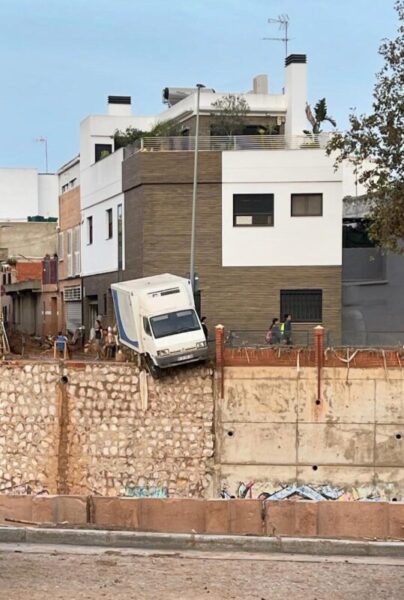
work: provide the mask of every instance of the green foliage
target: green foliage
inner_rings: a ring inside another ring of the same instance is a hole
[[[115,150],[135,143],[135,142],[143,137],[167,137],[180,135],[180,126],[174,119],[165,121],[157,122],[150,131],[145,131],[129,127],[124,131],[116,130],[114,134],[114,140]]]
[[[211,129],[213,135],[219,135],[228,136],[242,134],[245,124],[245,119],[249,111],[249,106],[245,98],[237,95],[230,94],[219,99],[212,104],[214,110],[211,114]]]
[[[327,108],[326,99],[322,97],[316,104],[314,110],[314,116],[313,114],[310,105],[306,104],[306,115],[308,119],[312,126],[312,131],[306,130],[302,131],[307,135],[314,135],[322,133],[321,126],[322,123],[327,122],[331,123],[336,128],[336,122],[331,116],[327,114]]]
[[[404,0],[396,0],[395,7],[399,17],[398,34],[394,40],[385,40],[378,51],[384,59],[384,64],[377,76],[373,94],[373,112],[369,115],[350,114],[350,128],[347,132],[334,135],[327,148],[327,154],[337,150],[336,168],[346,159],[353,163],[358,171],[358,181],[366,186],[371,224],[369,230],[370,235],[373,240],[386,248],[396,252],[404,253],[403,241],[404,237],[404,100],[403,96],[404,82]]]

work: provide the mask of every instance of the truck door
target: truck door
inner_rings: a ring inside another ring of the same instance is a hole
[[[156,351],[154,340],[152,333],[150,324],[148,318],[143,316],[142,319],[142,333],[143,347],[146,353],[152,357],[155,355]]]

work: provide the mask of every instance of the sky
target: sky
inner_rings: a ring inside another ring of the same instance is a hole
[[[193,87],[198,81],[218,91],[241,92],[251,90],[254,75],[268,73],[271,93],[281,93],[283,83],[284,46],[281,42],[263,41],[263,37],[282,37],[277,25],[268,25],[268,19],[287,13],[290,20],[289,53],[306,53],[308,62],[308,99],[313,105],[319,98],[326,97],[329,113],[336,118],[339,130],[347,126],[350,109],[354,107],[360,113],[370,111],[375,74],[382,64],[377,50],[383,37],[394,37],[398,24],[392,0],[50,0],[0,0],[0,53],[2,82],[0,96],[0,119],[3,142],[0,149],[0,167],[34,167],[44,171],[44,145],[34,141],[42,135],[48,139],[49,170],[54,171],[79,152],[79,122],[89,114],[106,114],[107,95],[131,95],[134,115],[156,114],[164,109],[161,99],[162,89],[167,86]]]

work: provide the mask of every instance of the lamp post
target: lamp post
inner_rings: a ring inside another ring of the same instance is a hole
[[[190,265],[190,279],[193,292],[195,293],[195,246],[196,210],[197,190],[198,168],[198,157],[199,135],[199,116],[200,94],[200,89],[206,87],[202,84],[197,84],[196,117],[195,139],[194,154],[194,166],[193,185],[192,208],[191,235]]]
[[[45,161],[46,171],[44,172],[48,173],[48,155],[47,138],[42,136],[41,135],[38,139],[37,137],[35,141],[39,143],[44,143],[45,151]]]

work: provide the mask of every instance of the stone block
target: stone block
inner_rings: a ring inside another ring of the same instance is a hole
[[[87,523],[87,501],[85,496],[58,496],[56,510],[56,522],[61,523],[68,523],[74,525],[81,525]]]
[[[140,530],[145,531],[181,533],[203,533],[205,529],[205,513],[206,501],[197,499],[181,499],[169,498],[165,499],[145,498],[137,501],[141,503],[140,510]]]
[[[0,523],[5,523],[7,519],[26,521],[32,521],[32,503],[33,497],[29,495],[0,495]]]
[[[32,521],[40,523],[57,523],[57,505],[59,498],[56,496],[33,496],[32,499]]]
[[[375,538],[382,539],[388,537],[388,504],[383,502],[336,502],[331,501],[318,503],[318,522],[319,526],[318,533],[319,537],[343,537],[356,539],[365,538]]]
[[[265,505],[265,516],[266,534],[271,535],[301,537],[312,537],[318,535],[318,503],[313,501],[266,501]]]
[[[206,507],[205,533],[210,534],[229,534],[229,500],[206,500]]]
[[[229,534],[246,535],[263,535],[264,531],[264,525],[262,511],[262,502],[258,500],[248,499],[234,499],[227,501],[229,506]]]
[[[389,522],[388,537],[396,539],[404,540],[404,502],[392,502],[388,504],[388,520]]]
[[[94,510],[94,525],[101,526],[106,528],[113,527],[120,527],[134,529],[139,529],[139,516],[140,500],[132,498],[119,498],[95,497],[92,499]]]

